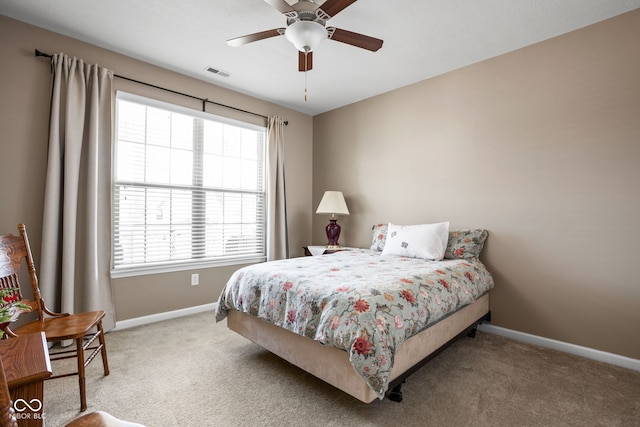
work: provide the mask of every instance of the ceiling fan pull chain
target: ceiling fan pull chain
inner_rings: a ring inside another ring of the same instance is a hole
[[[304,73],[305,79],[304,101],[307,102],[307,83],[308,65],[307,60],[308,56],[308,52],[305,52],[305,69]]]

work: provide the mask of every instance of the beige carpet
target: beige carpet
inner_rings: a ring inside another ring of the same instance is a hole
[[[463,338],[412,376],[403,387],[404,399],[400,404],[385,399],[366,405],[281,360],[226,328],[226,322],[216,324],[210,312],[110,333],[107,337],[111,375],[103,378],[100,359],[89,365],[87,387],[89,411],[104,410],[120,418],[140,423],[149,427],[210,426],[530,426],[640,426],[640,373],[480,332],[475,339]],[[45,382],[45,414],[47,427],[59,427],[80,415],[77,378],[70,377]],[[54,372],[63,367],[54,364]]]

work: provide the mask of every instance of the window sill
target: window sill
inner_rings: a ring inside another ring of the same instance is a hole
[[[147,266],[125,267],[111,270],[110,275],[112,279],[146,275],[159,274],[190,270],[202,269],[229,266],[235,265],[260,263],[266,261],[266,257],[262,256],[239,258],[202,261],[193,261],[170,264],[165,264],[153,266]]]

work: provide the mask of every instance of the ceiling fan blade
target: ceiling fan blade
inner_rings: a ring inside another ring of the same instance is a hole
[[[328,0],[320,6],[319,9],[326,13],[329,17],[333,17],[346,8],[355,2],[357,0]]]
[[[357,33],[337,28],[329,27],[329,38],[333,40],[368,50],[375,52],[381,48],[383,43],[383,40]]]
[[[253,42],[277,36],[284,34],[284,28],[279,29],[274,29],[251,34],[227,40],[227,44],[231,46],[236,47],[244,45]]]
[[[313,56],[312,58],[313,52],[311,52],[311,51],[307,53],[300,51],[298,51],[299,61],[299,71],[301,72],[310,71],[312,68],[312,62]]]
[[[286,1],[282,0],[265,0],[265,1],[280,12],[284,14],[290,13],[292,12],[296,12]]]

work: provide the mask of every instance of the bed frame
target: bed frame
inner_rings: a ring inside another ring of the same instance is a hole
[[[324,346],[309,338],[294,333],[264,321],[256,317],[234,310],[229,310],[227,321],[228,328],[245,337],[280,357],[363,402],[370,403],[378,397],[368,386],[365,381],[356,371],[351,364],[347,352],[330,346]],[[464,334],[474,336],[477,325],[490,318],[489,303],[489,296],[487,292],[473,303],[462,308],[404,342],[397,350],[391,375],[387,397],[395,401],[402,401],[401,385],[406,378]]]

